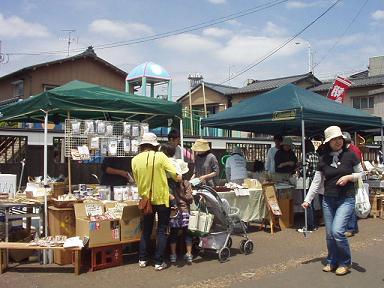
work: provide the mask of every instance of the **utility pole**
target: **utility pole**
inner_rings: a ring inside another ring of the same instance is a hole
[[[67,44],[67,56],[69,56],[70,49],[70,45],[76,40],[75,38],[71,38],[71,34],[76,32],[76,30],[72,29],[63,29],[65,30],[60,30],[67,33],[68,33],[68,38],[66,38]]]

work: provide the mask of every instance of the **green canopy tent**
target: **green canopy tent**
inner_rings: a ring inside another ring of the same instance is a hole
[[[305,121],[305,131],[308,136],[314,136],[318,134],[322,134],[323,130],[329,126],[334,125],[341,126],[344,131],[356,131],[382,127],[382,121],[380,117],[373,116],[363,111],[355,109],[328,99],[320,95],[291,84],[284,86],[242,101],[238,104],[222,112],[212,115],[207,118],[202,120],[202,126],[261,133],[271,134],[282,133],[286,135],[302,135],[302,121]]]
[[[68,112],[71,112],[71,117],[81,119],[97,119],[120,120],[127,119],[137,121],[144,121],[149,123],[151,127],[158,127],[162,125],[167,125],[169,119],[181,118],[181,108],[180,104],[164,100],[130,94],[120,91],[85,82],[75,80],[64,85],[28,98],[24,100],[4,106],[0,108],[0,121],[9,121],[44,122],[45,112],[48,112],[48,120],[56,122],[64,121],[67,117]]]
[[[302,135],[302,154],[305,155],[305,135],[312,136],[322,134],[323,130],[329,126],[334,125],[340,126],[343,131],[354,131],[377,128],[381,128],[381,135],[383,140],[382,119],[364,112],[330,100],[322,96],[292,84],[289,84],[284,86],[242,101],[238,104],[226,110],[210,116],[202,121],[202,127],[211,127],[235,130],[271,134]],[[305,177],[306,173],[304,164],[303,169],[304,178],[303,176],[304,198],[306,194]],[[307,227],[307,213],[305,213],[305,227]]]
[[[146,122],[153,128],[161,126],[169,126],[169,120],[180,119],[180,127],[182,127],[181,118],[182,113],[180,104],[164,100],[130,94],[93,84],[75,80],[61,86],[28,98],[15,103],[0,107],[0,121],[27,122],[44,122],[44,184],[47,184],[47,130],[48,122],[63,122],[68,116],[79,119],[101,119],[118,121],[123,120]],[[45,196],[45,215],[47,218],[47,205]],[[45,218],[45,226],[49,222]],[[47,232],[47,225],[44,231]]]

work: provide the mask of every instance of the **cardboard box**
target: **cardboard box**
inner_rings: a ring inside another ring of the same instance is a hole
[[[86,237],[90,240],[88,244],[90,248],[108,245],[118,243],[120,242],[120,227],[119,220],[105,220],[96,222],[94,221],[90,221],[88,215],[94,211],[104,211],[104,205],[101,203],[79,203],[74,205],[76,220],[76,235],[82,238]],[[91,207],[91,209],[87,208]]]
[[[141,237],[142,229],[142,216],[140,211],[138,208],[138,201],[134,200],[128,200],[120,203],[117,205],[124,205],[120,222],[120,238],[121,242],[139,241]],[[157,223],[155,218],[155,222],[153,226],[152,234],[151,238],[156,240]],[[105,205],[106,209],[111,209],[117,204],[113,203],[106,203]]]
[[[142,227],[141,226],[141,214],[138,208],[137,201],[127,201],[123,203],[119,203],[119,205],[124,205],[122,215],[120,221],[120,239],[122,242],[140,240]],[[115,203],[108,203],[104,206],[108,209],[115,207]]]
[[[49,235],[53,236],[60,235],[64,235],[68,237],[76,236],[76,222],[75,217],[74,208],[58,208],[53,206],[49,206],[48,211]],[[72,251],[65,251],[53,250],[54,258],[54,264],[65,265],[72,263]]]

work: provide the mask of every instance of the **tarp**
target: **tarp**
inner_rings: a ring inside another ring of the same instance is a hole
[[[322,135],[324,129],[332,125],[337,125],[341,127],[343,131],[356,131],[375,128],[381,128],[382,122],[380,117],[373,116],[363,111],[355,109],[328,99],[320,95],[292,84],[288,84],[284,86],[242,101],[230,108],[202,120],[202,126],[220,128],[233,130],[255,132],[269,134],[298,135],[302,135],[301,126],[301,121],[305,120],[305,132],[306,136]]]
[[[67,117],[67,112],[70,112],[71,118],[86,119],[128,120],[149,122],[151,127],[168,126],[168,119],[177,118],[181,119],[181,104],[164,100],[131,94],[85,82],[75,80],[61,86],[28,98],[15,103],[0,107],[0,121],[29,122],[44,122],[44,111],[49,111],[49,122],[63,122]]]

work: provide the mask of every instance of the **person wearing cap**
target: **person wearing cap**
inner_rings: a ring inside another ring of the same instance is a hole
[[[297,164],[298,161],[296,156],[292,150],[292,144],[293,146],[292,139],[289,137],[284,137],[284,138],[280,145],[281,145],[281,149],[276,152],[275,159],[275,170],[277,173],[292,174],[293,174],[296,168]]]
[[[236,146],[233,149],[231,156],[227,159],[225,163],[225,167],[226,177],[228,182],[232,182],[241,185],[243,184],[245,178],[247,178],[246,160],[240,147]]]
[[[348,150],[345,143],[345,137],[338,126],[331,126],[324,130],[325,153],[320,157],[316,173],[302,205],[303,208],[307,209],[314,197],[320,190],[322,185],[324,185],[323,216],[326,229],[326,241],[328,253],[327,260],[327,265],[323,267],[323,272],[334,272],[339,276],[344,275],[350,272],[351,264],[351,252],[347,237],[344,235],[348,221],[355,208],[355,190],[354,183],[361,177],[362,167],[360,162],[354,153]]]
[[[208,141],[203,139],[197,139],[191,148],[196,154],[194,166],[194,175],[190,178],[198,178],[202,183],[207,185],[213,187],[215,186],[214,182],[214,178],[219,175],[219,164],[217,159],[215,155],[211,151]]]
[[[182,179],[176,174],[176,169],[169,160],[167,156],[162,152],[158,152],[158,148],[159,144],[156,135],[152,133],[144,133],[140,142],[140,153],[132,159],[132,169],[134,178],[137,184],[140,197],[144,198],[148,198],[151,190],[151,202],[154,213],[152,214],[143,216],[143,228],[139,246],[139,267],[146,267],[148,263],[148,252],[152,230],[156,213],[158,222],[157,229],[156,248],[154,257],[155,263],[155,270],[159,271],[168,267],[164,261],[164,255],[167,243],[167,239],[166,232],[168,227],[170,214],[169,201],[169,191],[166,173],[167,171],[174,181],[179,181]]]
[[[280,149],[280,145],[283,140],[283,137],[280,135],[276,135],[275,134],[274,139],[275,146],[270,148],[268,151],[265,164],[265,170],[270,173],[275,173],[275,158],[276,152]]]
[[[354,153],[361,163],[364,170],[365,166],[364,165],[363,159],[363,155],[361,151],[357,146],[353,144],[350,133],[348,132],[343,132],[343,134],[345,138],[346,146],[348,150]],[[358,233],[358,225],[356,213],[352,213],[352,214],[348,222],[345,234],[347,237],[351,237]]]

